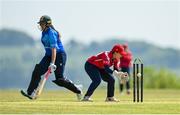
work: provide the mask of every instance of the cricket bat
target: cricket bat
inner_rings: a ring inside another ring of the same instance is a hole
[[[39,97],[41,94],[45,84],[51,72],[51,69],[47,69],[49,70],[46,72],[44,77],[40,82],[35,92],[36,97]]]

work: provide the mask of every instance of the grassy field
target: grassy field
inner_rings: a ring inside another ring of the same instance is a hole
[[[94,102],[80,102],[76,101],[76,96],[72,93],[66,90],[60,91],[44,91],[41,97],[35,101],[29,100],[20,95],[19,91],[9,90],[1,90],[0,93],[0,112],[1,114],[6,113],[10,114],[11,113],[48,113],[67,114],[65,113],[74,114],[125,114],[123,113],[131,114],[129,113],[138,114],[145,114],[143,113],[150,114],[148,113],[155,114],[163,114],[161,113],[170,114],[180,114],[180,90],[145,90],[144,95],[144,102],[142,103],[133,103],[132,100],[132,95],[128,95],[124,94],[120,96],[116,90],[116,97],[121,101],[119,102],[104,102],[106,93],[106,90],[100,90],[100,89],[95,92],[93,96]]]

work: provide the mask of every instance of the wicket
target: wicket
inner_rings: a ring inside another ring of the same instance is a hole
[[[133,102],[136,102],[136,98],[137,96],[137,101],[138,103],[140,98],[142,103],[143,101],[143,64],[141,59],[140,58],[136,58],[133,63]],[[139,93],[139,88],[140,90],[140,96]],[[139,81],[140,79],[140,83]]]

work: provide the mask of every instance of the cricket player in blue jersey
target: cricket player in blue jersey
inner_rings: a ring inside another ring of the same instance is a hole
[[[51,18],[49,16],[45,15],[41,17],[38,23],[42,33],[41,41],[44,47],[45,51],[45,55],[42,59],[39,64],[36,64],[33,73],[32,71],[32,76],[27,92],[21,90],[21,94],[24,96],[28,97],[30,99],[34,99],[33,94],[33,93],[38,86],[39,83],[41,79],[41,76],[46,73],[47,70],[50,69],[52,74],[53,71],[56,79],[53,81],[56,85],[64,87],[68,89],[77,94],[78,99],[80,100],[81,98],[82,93],[81,89],[70,80],[65,77],[64,76],[64,72],[66,61],[66,53],[64,49],[60,37],[61,39],[61,37],[58,31],[53,27]]]

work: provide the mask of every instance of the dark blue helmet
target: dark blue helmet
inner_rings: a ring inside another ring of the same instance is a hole
[[[51,24],[52,22],[51,18],[47,15],[43,15],[43,17],[42,15],[38,23],[38,24],[42,23]]]

